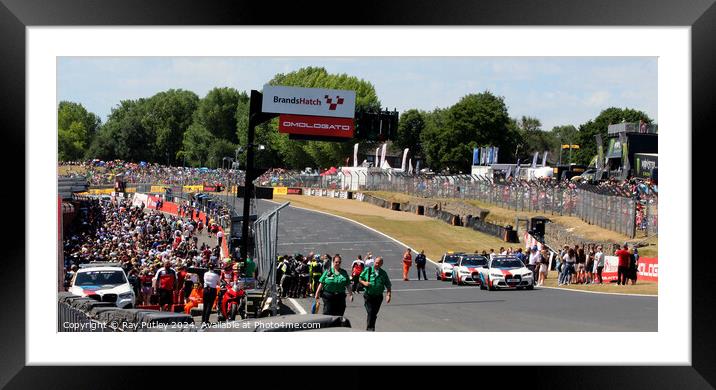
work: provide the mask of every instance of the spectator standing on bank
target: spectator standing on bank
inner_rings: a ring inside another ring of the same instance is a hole
[[[416,256],[415,261],[417,271],[418,279],[419,281],[422,273],[423,277],[424,280],[428,280],[427,277],[425,269],[427,260],[423,250],[421,250],[419,254]]]
[[[543,286],[548,272],[549,264],[549,256],[546,249],[543,249],[540,253],[540,263],[536,265],[539,271],[538,280],[537,286]],[[534,278],[534,273],[533,276]]]
[[[567,252],[563,258],[564,263],[562,272],[559,278],[558,285],[562,285],[565,284],[569,285],[571,281],[571,276],[573,272],[576,261],[576,254],[573,248],[569,248]]]
[[[409,270],[412,265],[412,256],[410,248],[406,248],[405,252],[404,252],[402,261],[403,263],[403,280],[408,282],[409,278]]]
[[[596,271],[596,276],[599,281],[598,283],[601,284],[603,283],[602,274],[605,262],[605,255],[601,245],[599,245],[596,250],[594,264]]]
[[[316,301],[322,297],[323,305],[323,314],[339,316],[343,316],[346,308],[346,291],[348,288],[348,295],[353,302],[353,293],[349,287],[350,279],[348,273],[341,268],[342,258],[337,255],[333,258],[332,267],[324,272],[319,281],[319,284],[315,296]]]
[[[637,280],[638,268],[638,261],[639,257],[638,250],[635,245],[630,256],[629,273],[629,277],[632,283],[632,285],[635,285]]]
[[[214,265],[210,263],[208,266],[208,271],[204,275],[203,298],[202,324],[208,324],[213,304],[216,298],[218,284],[221,276],[214,272]]]
[[[391,283],[388,275],[382,268],[383,260],[380,256],[375,259],[374,265],[365,269],[360,277],[360,282],[365,288],[364,299],[364,303],[367,313],[367,331],[375,331],[375,325],[378,313],[383,300],[383,291],[387,290],[386,297],[386,303],[390,303],[391,299]]]
[[[594,258],[595,252],[594,247],[591,243],[588,248],[587,254],[586,269],[586,283],[588,284],[593,283],[594,277],[594,272],[593,274],[594,266]]]
[[[537,245],[530,248],[529,263],[527,267],[533,274],[533,284],[537,282],[534,277],[538,276],[540,259],[541,259],[541,254],[539,253]]]
[[[629,274],[630,254],[628,250],[628,246],[625,242],[622,249],[615,251],[615,254],[618,258],[618,275],[617,285],[626,285]]]

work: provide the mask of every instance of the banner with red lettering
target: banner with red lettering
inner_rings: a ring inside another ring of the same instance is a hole
[[[640,257],[637,262],[637,280],[658,282],[658,258],[646,258]],[[614,256],[605,256],[605,266],[602,273],[603,281],[606,283],[617,279],[618,275],[618,257]]]

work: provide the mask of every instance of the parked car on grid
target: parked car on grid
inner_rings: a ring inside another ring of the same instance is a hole
[[[520,289],[525,288],[531,291],[534,287],[534,274],[518,259],[512,255],[496,255],[483,266],[479,269],[481,281],[481,289],[488,289],[491,291],[498,289]]]
[[[481,283],[479,268],[487,264],[488,260],[485,256],[474,254],[464,254],[459,256],[459,259],[457,263],[453,268],[452,277],[452,283],[458,285],[471,284],[480,285]]]
[[[68,291],[73,294],[80,296],[92,298],[102,302],[109,302],[113,303],[120,308],[130,308],[134,307],[136,299],[133,289],[129,282],[123,269],[116,263],[89,263],[81,265],[72,279]]]
[[[460,258],[460,255],[465,254],[461,252],[457,252],[447,251],[438,262],[436,269],[436,276],[437,280],[446,281],[452,279],[453,268]]]

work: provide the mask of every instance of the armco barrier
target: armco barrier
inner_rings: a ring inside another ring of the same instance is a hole
[[[355,199],[375,205],[384,208],[419,214],[438,219],[454,226],[465,226],[477,231],[497,237],[504,240],[506,236],[506,228],[498,225],[487,222],[477,217],[471,215],[461,216],[444,211],[420,205],[412,205],[408,203],[400,203],[392,202],[370,195],[362,193],[358,193],[354,195]]]
[[[91,298],[76,296],[66,292],[60,292],[58,296],[58,332],[104,332],[127,331],[151,331],[157,329],[161,331],[192,331],[196,330],[193,319],[190,315],[179,313],[162,312],[154,310],[130,309],[120,309],[110,303],[97,301]]]

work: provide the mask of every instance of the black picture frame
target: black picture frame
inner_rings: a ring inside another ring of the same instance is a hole
[[[169,26],[192,25],[304,25],[341,23],[351,25],[419,25],[662,26],[691,26],[692,102],[692,167],[707,167],[706,154],[696,150],[709,146],[706,136],[716,121],[713,107],[716,100],[716,7],[713,0],[683,2],[676,0],[600,0],[578,1],[548,0],[539,1],[493,0],[467,3],[456,0],[427,2],[400,0],[385,2],[364,2],[349,10],[335,2],[293,2],[280,5],[283,12],[276,12],[277,4],[272,2],[165,0],[94,1],[90,0],[0,0],[0,119],[4,145],[3,164],[12,175],[6,178],[9,190],[4,193],[5,216],[14,221],[0,269],[0,296],[4,297],[0,325],[0,385],[9,388],[124,388],[142,383],[140,378],[158,376],[156,367],[38,367],[25,365],[25,246],[27,242],[24,210],[31,206],[24,200],[24,158],[9,151],[25,149],[25,104],[26,26],[131,26],[148,25]],[[666,367],[636,367],[618,366],[594,367],[518,368],[528,383],[553,388],[713,388],[716,380],[714,297],[709,257],[694,257],[692,280],[692,366]],[[496,376],[480,374],[475,384],[486,385],[502,382],[509,373],[501,372]],[[707,231],[694,221],[692,227],[693,243],[705,243]],[[370,376],[351,371],[345,377],[359,378],[351,385],[364,387],[371,382]],[[613,345],[615,364],[629,352],[629,346]],[[180,373],[167,377],[178,377],[188,387],[196,381],[207,382],[197,375],[190,379]],[[707,192],[692,190],[692,205],[699,205]],[[417,378],[424,385],[431,385],[433,375],[426,371]],[[683,261],[690,261],[692,243],[678,243],[685,248]],[[697,170],[684,167],[683,171],[696,180]],[[689,129],[666,129],[685,132]]]

